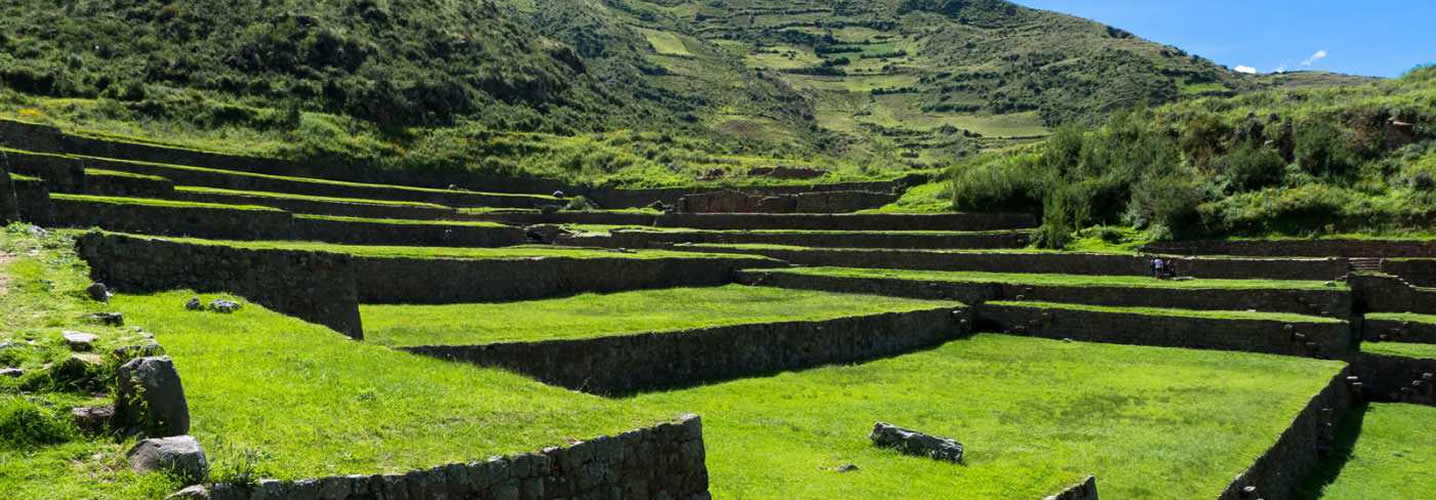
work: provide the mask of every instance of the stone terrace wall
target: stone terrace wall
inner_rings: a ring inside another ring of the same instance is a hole
[[[94,195],[124,197],[157,198],[168,198],[174,194],[173,182],[163,178],[153,179],[119,175],[94,175],[86,174],[85,179],[85,193]]]
[[[1189,289],[1142,287],[1026,285],[999,283],[928,281],[898,278],[869,278],[807,275],[777,271],[740,271],[738,281],[747,284],[844,293],[870,294],[934,300],[957,300],[971,305],[989,301],[1020,300],[1112,306],[1171,308],[1206,310],[1254,310],[1270,312],[1285,312],[1348,319],[1352,314],[1352,293],[1347,290],[1248,289],[1240,290],[1218,289]]]
[[[1057,339],[1069,338],[1080,341],[1168,347],[1252,352],[1287,355],[1331,358],[1343,356],[1352,351],[1353,337],[1350,323],[1299,323],[1265,320],[1210,319],[1117,312],[1102,312],[986,303],[977,307],[978,321],[1012,334]]]
[[[517,245],[528,243],[523,229],[511,227],[495,227],[410,223],[391,221],[378,222],[322,219],[299,216],[294,218],[294,237],[299,240],[346,244],[451,247],[497,247]]]
[[[551,384],[606,395],[618,395],[651,390],[674,388],[803,369],[834,363],[850,363],[905,353],[953,340],[969,332],[968,310],[943,307],[911,312],[877,314],[818,321],[798,321],[713,327],[678,332],[654,333],[569,340],[508,343],[471,346],[429,346],[404,349],[415,353],[513,370]]]
[[[697,187],[691,188],[635,189],[582,189],[570,193],[583,194],[604,208],[621,208],[644,207],[656,202],[672,205],[676,205],[681,197],[688,195],[713,192],[728,189],[759,196],[776,196],[831,191],[893,192],[903,187],[927,182],[928,176],[917,174],[894,180],[815,184],[759,186],[744,186],[728,188]]]
[[[680,258],[646,259],[626,258],[617,253],[614,258],[581,259],[562,257],[507,259],[455,259],[356,257],[356,265],[364,271],[358,276],[359,300],[365,303],[386,304],[436,304],[513,301],[555,297],[592,292],[603,293],[652,288],[713,286],[731,283],[738,269],[783,266],[781,262],[763,259],[739,258]]]
[[[795,211],[801,213],[846,213],[880,207],[896,202],[901,196],[891,192],[853,191],[818,191],[797,194]]]
[[[775,195],[765,194],[752,195],[732,190],[683,195],[676,205],[678,212],[701,213],[847,213],[879,207],[895,202],[900,196],[889,192],[851,191],[825,191]]]
[[[548,198],[531,195],[484,193],[451,190],[417,190],[388,185],[372,185],[314,182],[283,177],[256,175],[246,175],[242,173],[179,168],[103,158],[85,157],[85,164],[92,167],[165,177],[180,185],[189,185],[248,191],[278,192],[316,196],[396,201],[415,201],[463,207],[492,207],[533,208],[538,204],[550,202]]]
[[[1397,402],[1430,405],[1436,405],[1436,364],[1436,360],[1367,353],[1358,353],[1351,362],[1353,373],[1359,377],[1366,397],[1374,401]]]
[[[445,218],[454,214],[456,210],[449,208],[414,206],[405,206],[297,199],[260,196],[233,193],[220,193],[177,191],[167,197],[171,199],[196,202],[238,205],[254,205],[270,207],[298,213],[367,218],[386,218],[420,220],[432,220]]]
[[[255,490],[222,484],[211,486],[210,500],[301,500],[412,499],[446,498],[453,499],[522,499],[545,500],[604,498],[694,500],[710,500],[709,485],[701,420],[695,415],[685,415],[680,421],[578,443],[565,448],[553,447],[529,454],[490,458],[486,461],[454,464],[400,474],[340,476],[300,481],[261,480]]]
[[[802,229],[809,230],[944,231],[980,231],[1029,228],[1037,225],[1036,218],[1029,214],[976,213],[972,214],[699,214],[669,213],[658,217],[657,226],[703,229]]]
[[[1436,314],[1436,290],[1413,287],[1403,279],[1387,275],[1377,275],[1360,273],[1351,275],[1349,282],[1356,294],[1355,307],[1362,312],[1403,312]]]
[[[1359,396],[1352,391],[1347,382],[1348,370],[1343,368],[1325,388],[1308,403],[1274,445],[1270,448],[1250,467],[1240,475],[1223,491],[1217,500],[1247,500],[1261,498],[1269,500],[1284,500],[1300,498],[1299,492],[1306,480],[1321,464],[1321,459],[1335,441],[1334,429],[1350,410]],[[1256,490],[1250,494],[1244,490],[1251,486]]]
[[[53,225],[55,221],[55,210],[45,182],[40,180],[16,179],[12,183],[20,219],[37,225],[46,226]]]
[[[245,249],[213,245],[199,245],[96,232],[89,232],[77,240],[79,254],[90,264],[92,278],[115,289],[131,293],[144,293],[183,289],[192,289],[202,293],[232,292],[278,312],[332,328],[355,339],[363,338],[356,283],[358,271],[348,255],[319,252]]]
[[[477,214],[458,214],[453,217],[455,220],[486,221],[523,225],[544,224],[585,224],[610,225],[654,226],[659,215],[652,213],[589,211],[561,211],[547,214],[536,212],[496,212]]]
[[[86,193],[85,165],[80,160],[62,156],[11,151],[0,151],[0,161],[7,163],[11,171],[15,173],[45,179],[48,191],[67,193]]]
[[[919,250],[740,248],[704,247],[703,251],[761,255],[807,266],[818,266],[1023,273],[1045,273],[1091,275],[1150,275],[1149,257],[1127,255],[1068,253],[1016,253],[944,252]],[[1349,268],[1344,259],[1173,258],[1181,275],[1212,279],[1260,279],[1331,280],[1344,275]]]
[[[1378,240],[1238,240],[1234,241],[1214,240],[1163,242],[1149,244],[1142,250],[1153,253],[1189,255],[1273,256],[1342,257],[1436,257],[1436,242],[1425,241]]]
[[[224,239],[286,239],[293,234],[292,217],[288,212],[268,210],[250,210],[214,207],[178,207],[98,202],[52,198],[54,209],[54,225],[83,228],[96,227],[122,232]]]
[[[1044,500],[1099,500],[1096,480],[1095,476],[1088,476],[1082,481],[1069,487],[1058,494],[1046,497]]]
[[[1398,276],[1410,283],[1418,286],[1429,287],[1436,286],[1436,259],[1384,259],[1381,263],[1381,272]]]
[[[1398,320],[1374,319],[1368,317],[1363,320],[1364,337],[1365,341],[1383,341],[1413,343],[1431,343],[1436,344],[1436,324]]]
[[[612,245],[629,248],[660,248],[679,243],[734,244],[767,244],[823,248],[979,249],[1005,249],[1026,247],[1030,240],[1030,232],[994,233],[914,233],[868,232],[706,232],[702,231],[684,232],[668,232],[613,230],[610,237]],[[583,238],[573,243],[582,244]]]
[[[19,220],[20,216],[17,198],[9,170],[4,161],[0,163],[0,224],[6,224],[10,222]]]

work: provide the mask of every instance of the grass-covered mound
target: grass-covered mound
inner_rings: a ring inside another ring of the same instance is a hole
[[[113,306],[126,314],[128,321],[151,329],[175,361],[184,383],[192,418],[192,432],[209,450],[222,480],[228,474],[252,470],[264,477],[293,479],[337,474],[395,472],[567,444],[565,440],[610,435],[675,417],[633,405],[550,387],[514,374],[426,358],[353,341],[331,331],[248,304],[234,315],[186,311],[183,304],[193,294],[177,292],[143,296],[116,296]]]
[[[1431,422],[1436,421],[1436,408],[1409,404],[1372,404],[1360,418],[1360,429],[1349,429],[1350,432],[1360,432],[1334,480],[1312,497],[1327,500],[1399,500],[1429,498],[1436,489],[1436,477],[1430,473],[1436,466],[1436,434],[1430,431]]]
[[[1077,343],[982,334],[929,351],[855,366],[831,367],[632,398],[634,403],[647,408],[691,410],[703,415],[714,497],[727,498],[1041,498],[1089,473],[1097,475],[1104,497],[1158,499],[1213,497],[1278,439],[1294,417],[1340,370],[1341,363],[1263,355]],[[866,435],[879,420],[957,439],[968,448],[964,466],[910,457],[872,447]],[[850,462],[860,469],[841,474],[831,469]]]
[[[966,271],[930,271],[863,268],[813,267],[767,270],[761,272],[828,277],[910,280],[928,282],[979,283],[1000,283],[1043,286],[1082,287],[1120,287],[1143,288],[1250,290],[1259,289],[1309,290],[1347,290],[1345,283],[1331,288],[1321,281],[1234,279],[1159,280],[1144,276],[1001,273]]]
[[[397,346],[438,345],[470,345],[514,341],[564,340],[744,324],[796,321],[816,321],[873,314],[931,309],[956,303],[735,285],[713,288],[680,288],[626,292],[603,295],[587,294],[566,298],[497,304],[461,304],[432,306],[376,305],[360,306],[368,342]]]

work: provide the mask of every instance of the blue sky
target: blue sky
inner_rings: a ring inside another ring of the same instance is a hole
[[[1436,62],[1436,1],[1428,0],[1173,0],[1016,0],[1018,4],[1076,15],[1119,27],[1151,40],[1175,46],[1233,68],[1242,66],[1264,72],[1312,69],[1373,76],[1397,76],[1418,65]]]

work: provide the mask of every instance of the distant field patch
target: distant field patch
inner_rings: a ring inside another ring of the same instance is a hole
[[[680,36],[670,32],[655,30],[644,28],[636,28],[646,39],[655,51],[661,55],[682,56],[686,57],[695,55],[688,48]]]

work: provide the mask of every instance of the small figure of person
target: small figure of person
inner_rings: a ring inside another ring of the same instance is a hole
[[[1155,279],[1163,279],[1166,265],[1165,261],[1159,256],[1152,260],[1151,264],[1153,275]]]

